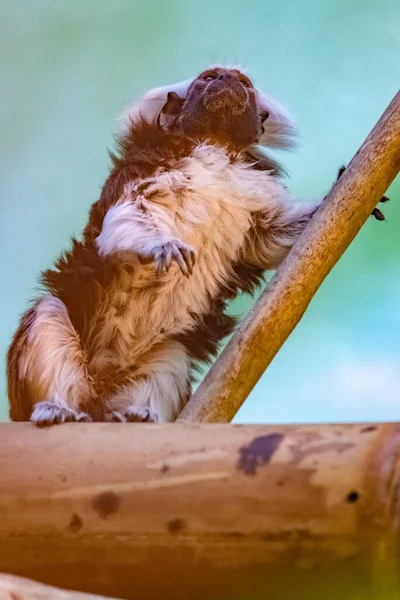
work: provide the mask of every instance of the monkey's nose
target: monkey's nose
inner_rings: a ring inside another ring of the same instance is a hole
[[[218,78],[218,80],[226,82],[232,81],[235,77],[230,73],[222,73]]]

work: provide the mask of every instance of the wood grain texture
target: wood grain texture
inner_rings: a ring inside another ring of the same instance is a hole
[[[321,284],[352,241],[400,170],[400,92],[398,92],[347,168],[345,172],[329,193],[319,210],[269,284],[224,350],[178,418],[178,422],[230,422],[301,318]]]
[[[282,600],[395,598],[399,593],[400,424],[278,427],[225,425],[67,424],[42,431],[27,423],[0,424],[0,571],[30,578],[59,587],[129,599],[198,600],[264,600],[270,598]]]
[[[39,583],[29,579],[0,573],[0,600],[113,600],[110,598],[106,598],[102,596],[88,594],[70,591]]]

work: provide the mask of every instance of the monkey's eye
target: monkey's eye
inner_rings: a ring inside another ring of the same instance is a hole
[[[253,87],[251,82],[247,77],[243,76],[240,77],[240,81],[245,87],[249,88],[251,88]]]
[[[204,77],[205,82],[206,81],[210,81],[216,79],[216,76],[212,75],[208,75]]]

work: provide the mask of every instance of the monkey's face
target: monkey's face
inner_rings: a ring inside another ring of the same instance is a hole
[[[231,69],[218,68],[204,71],[190,86],[184,100],[179,98],[178,94],[170,93],[163,110],[166,114],[177,115],[173,125],[188,135],[207,139],[231,146],[236,149],[241,149],[257,142],[260,135],[263,120],[268,117],[268,113],[260,115],[257,103],[256,94],[251,81],[237,69]]]

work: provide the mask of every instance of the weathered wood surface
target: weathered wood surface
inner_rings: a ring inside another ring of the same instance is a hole
[[[285,341],[298,323],[321,284],[352,241],[400,169],[400,91],[398,93],[357,153],[340,179],[331,190],[318,212],[294,247],[221,355],[179,417],[178,422],[230,422]]]
[[[29,579],[0,573],[0,600],[112,600],[111,598],[77,592],[70,591],[42,584]]]
[[[30,424],[0,424],[0,571],[26,577],[65,588],[135,600],[192,600],[339,599],[400,598],[400,522],[400,424],[278,427],[225,425],[67,424],[40,431]]]

